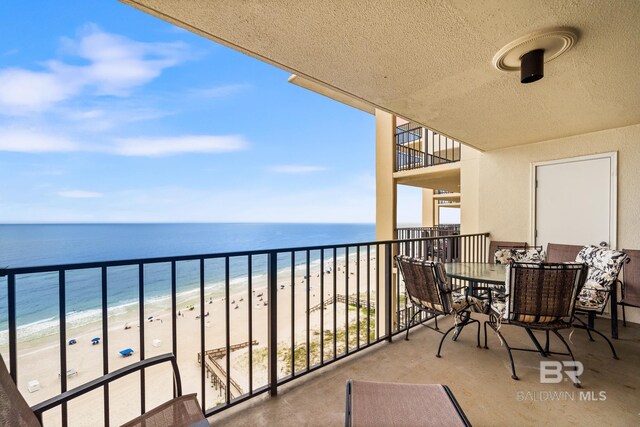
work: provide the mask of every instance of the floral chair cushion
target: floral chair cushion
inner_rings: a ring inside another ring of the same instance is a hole
[[[452,306],[455,313],[459,313],[463,311],[470,311],[478,313],[486,313],[485,305],[483,301],[473,296],[468,296],[463,293],[452,292],[452,297],[453,299]]]
[[[434,291],[436,286],[438,290],[430,295],[430,300],[423,299],[413,294],[407,288],[407,295],[410,301],[421,309],[446,314],[455,314],[463,311],[478,310],[474,308],[478,303],[477,299],[471,296],[466,296],[463,289],[453,289],[442,263],[431,261],[420,260],[417,264],[422,264],[422,267],[433,267],[433,272],[433,276],[424,276],[419,279],[425,281],[428,277],[433,283],[430,289]],[[401,262],[409,262],[412,258],[400,256],[397,258]],[[410,272],[402,268],[404,281],[406,278],[404,275]],[[411,264],[404,268],[411,268]],[[428,291],[423,297],[429,293]]]
[[[458,313],[464,311],[471,311],[480,313],[484,313],[486,309],[482,302],[479,299],[472,296],[468,296],[464,293],[455,291],[448,294],[444,294],[443,299],[444,305],[436,303],[432,303],[427,301],[415,298],[409,294],[409,299],[415,304],[431,310],[448,314]],[[451,299],[447,298],[450,294]]]
[[[526,249],[518,248],[507,248],[503,249],[498,249],[494,255],[496,264],[509,264],[513,262],[522,262],[539,263],[544,261],[544,255],[541,249],[533,248]]]
[[[587,264],[589,268],[586,282],[579,295],[576,307],[577,309],[591,311],[602,311],[606,305],[611,289],[615,284],[624,263],[628,258],[626,254],[622,252],[605,248],[593,246],[585,246],[576,257],[576,262],[582,262]]]

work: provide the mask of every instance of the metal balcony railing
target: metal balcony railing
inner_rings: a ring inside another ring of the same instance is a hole
[[[17,313],[23,313],[36,288],[49,283],[47,300],[56,308],[58,324],[54,336],[59,348],[59,367],[52,375],[59,375],[60,390],[48,390],[55,394],[67,391],[68,350],[66,341],[71,335],[67,302],[80,290],[92,289],[100,297],[101,371],[106,374],[114,369],[109,366],[109,355],[120,350],[111,343],[113,314],[108,311],[114,303],[112,286],[130,291],[137,314],[138,331],[132,333],[133,361],[153,356],[149,340],[153,330],[149,320],[149,298],[156,294],[159,285],[165,286],[169,293],[164,327],[170,328],[171,342],[167,344],[181,365],[183,387],[197,389],[204,415],[210,416],[266,392],[275,395],[280,386],[383,341],[391,341],[393,336],[406,330],[407,321],[413,313],[405,294],[404,284],[394,272],[393,256],[398,253],[443,261],[483,262],[486,256],[488,234],[440,235],[445,227],[436,227],[435,236],[384,241],[184,256],[0,269],[0,319],[6,319],[8,354],[4,354],[14,381],[23,386],[31,373],[24,373],[23,354],[17,350],[24,344],[23,322]],[[179,302],[182,298],[178,292],[193,283],[194,303],[187,308],[200,316],[191,333],[198,333],[198,350],[192,354],[180,347]],[[89,405],[108,426],[117,410],[110,402],[110,394],[106,386],[103,394]],[[222,299],[223,322],[208,324],[207,319],[212,289],[217,286]],[[146,412],[147,381],[154,372],[142,372],[139,387],[140,413]],[[244,319],[232,315],[239,294],[248,305]],[[240,368],[232,366],[230,352],[245,351],[246,361]],[[61,425],[75,424],[71,412],[63,405],[61,412]],[[406,228],[407,235],[428,234],[432,231]],[[257,339],[259,328],[266,328],[266,340]],[[212,344],[210,337],[217,334],[224,346]],[[246,337],[246,343],[233,342],[231,338],[240,335]],[[184,376],[184,372],[198,372],[197,376]]]
[[[404,227],[396,229],[397,239],[401,240],[412,239],[416,239],[438,237],[460,235],[460,224],[444,224],[431,227]]]
[[[424,128],[420,125],[412,122],[409,122],[396,127],[395,140],[396,149],[395,172],[428,167],[448,163],[456,162],[460,160],[460,156],[461,146],[459,142],[447,137]]]

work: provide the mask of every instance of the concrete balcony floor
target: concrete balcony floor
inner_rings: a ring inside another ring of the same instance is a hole
[[[442,383],[450,387],[472,424],[478,426],[545,425],[637,425],[640,421],[640,325],[628,324],[627,328],[620,327],[620,339],[613,341],[621,360],[614,360],[607,344],[601,337],[595,337],[595,342],[590,342],[585,330],[576,329],[572,337],[575,359],[584,363],[585,370],[581,378],[583,387],[577,390],[568,379],[558,384],[540,384],[539,363],[541,358],[537,353],[515,352],[514,357],[519,381],[512,380],[507,352],[493,331],[488,328],[488,350],[476,348],[474,324],[466,328],[456,343],[447,338],[440,360],[435,357],[440,335],[424,327],[413,328],[408,342],[401,336],[394,337],[394,343],[383,343],[298,380],[281,387],[277,397],[262,396],[208,419],[213,425],[264,426],[339,426],[344,424],[345,382],[349,379],[412,383]],[[501,328],[511,346],[528,347],[532,345],[523,329],[506,325]],[[608,336],[610,326],[608,319],[597,320],[596,327]],[[557,338],[552,336],[552,350],[561,351]],[[552,356],[549,360],[571,360],[564,356]],[[451,319],[440,321],[440,328],[451,324]],[[484,321],[485,316],[474,314],[475,318]],[[567,338],[570,330],[561,332]]]

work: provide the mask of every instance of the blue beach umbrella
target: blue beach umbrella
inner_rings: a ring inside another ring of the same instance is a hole
[[[91,340],[92,344],[98,344],[100,342],[100,338],[98,337],[96,337]]]
[[[68,345],[73,345],[77,343],[76,339],[71,339],[68,341]]]
[[[132,355],[134,351],[130,348],[129,348],[122,350],[119,352],[122,356],[126,357]]]

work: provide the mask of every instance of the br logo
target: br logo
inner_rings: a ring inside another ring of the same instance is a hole
[[[575,384],[580,384],[579,376],[583,373],[584,369],[583,364],[577,361],[540,361],[540,383],[546,384],[553,383],[560,383],[563,379],[563,374],[571,380]]]

